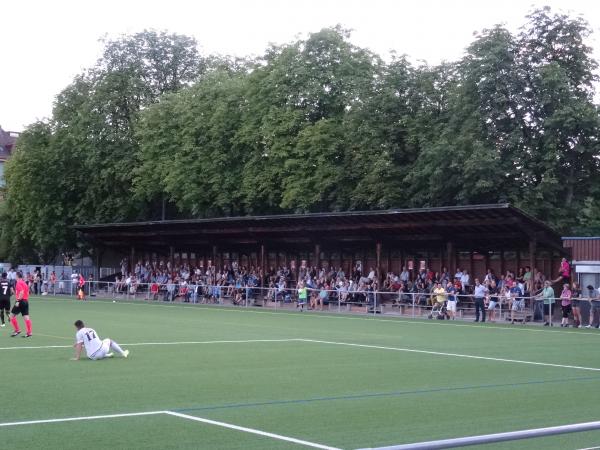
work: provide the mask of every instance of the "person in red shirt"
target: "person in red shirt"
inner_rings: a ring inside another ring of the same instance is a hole
[[[11,337],[17,336],[21,333],[17,319],[17,315],[20,313],[23,317],[26,328],[26,335],[22,337],[32,337],[32,330],[31,321],[29,315],[29,305],[28,301],[29,293],[29,288],[24,280],[21,272],[17,272],[17,280],[15,288],[15,293],[16,301],[11,311],[10,321],[14,331],[11,335]]]
[[[159,284],[155,281],[151,284],[151,288],[152,300],[156,300],[158,299],[159,289]]]

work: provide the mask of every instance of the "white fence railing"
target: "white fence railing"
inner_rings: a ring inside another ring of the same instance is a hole
[[[297,289],[283,286],[266,288],[250,286],[162,283],[138,283],[86,281],[83,288],[83,298],[91,296],[113,299],[176,302],[196,304],[227,304],[246,307],[291,308],[338,311],[355,311],[373,314],[393,314],[414,317],[428,317],[432,319],[445,319],[454,315],[458,318],[478,318],[482,321],[498,321],[513,320],[520,323],[544,320],[545,315],[549,317],[549,323],[557,320],[556,314],[561,311],[561,299],[555,298],[552,303],[544,308],[544,300],[538,296],[522,296],[514,298],[490,296],[478,299],[473,295],[457,295],[456,312],[449,308],[448,296],[444,295],[439,303],[436,293],[375,291],[367,290],[342,290],[308,289],[306,301],[301,300]],[[41,294],[79,296],[81,290],[77,283],[66,280],[50,283],[44,282]],[[590,308],[590,298],[575,299],[581,303],[582,326],[589,323],[589,312],[600,313],[600,299],[594,299],[594,308]]]

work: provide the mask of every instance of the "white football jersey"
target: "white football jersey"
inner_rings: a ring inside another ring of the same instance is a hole
[[[88,357],[92,357],[102,346],[103,342],[98,336],[95,330],[91,328],[85,327],[77,331],[76,338],[76,343],[83,343]]]

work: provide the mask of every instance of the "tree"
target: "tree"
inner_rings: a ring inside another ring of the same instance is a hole
[[[3,238],[7,255],[14,260],[29,256],[33,261],[51,262],[59,253],[63,243],[73,237],[67,224],[68,216],[65,211],[67,196],[64,183],[65,161],[59,154],[50,150],[52,131],[48,124],[39,122],[29,127],[19,138],[17,147],[12,157],[7,163],[6,178],[7,184],[6,201],[3,224]]]
[[[198,56],[195,40],[183,36],[144,31],[135,35],[107,42],[103,58],[91,69],[76,77],[73,83],[57,96],[52,117],[48,123],[32,124],[19,139],[15,154],[6,170],[7,188],[7,208],[3,220],[3,230],[12,230],[6,239],[19,239],[35,248],[42,259],[48,260],[61,249],[72,248],[77,244],[70,227],[77,223],[106,222],[133,220],[144,217],[149,205],[137,201],[132,194],[132,170],[137,166],[138,144],[134,131],[141,110],[157,100],[161,94],[179,89],[195,80],[204,68],[204,60]],[[27,256],[19,240],[7,250],[14,258]]]
[[[348,142],[343,139],[346,119],[371,96],[377,79],[379,59],[370,52],[350,44],[348,32],[340,27],[328,28],[285,46],[271,48],[260,65],[250,74],[242,124],[235,140],[247,148],[252,149],[245,167],[242,187],[247,211],[265,213],[285,210],[300,211],[316,211],[345,208],[349,204],[348,197],[354,184],[347,171],[351,157]]]
[[[531,146],[528,152],[522,152],[516,163],[522,170],[521,187],[528,193],[517,203],[541,219],[549,221],[562,230],[577,223],[577,216],[591,192],[596,190],[600,166],[598,161],[600,128],[598,111],[593,102],[596,63],[591,56],[591,48],[584,44],[585,39],[590,33],[589,25],[581,17],[573,18],[563,14],[553,14],[548,7],[535,11],[527,17],[529,21],[519,37],[521,51],[520,60],[528,81],[524,107],[526,120],[523,125],[531,139]]]
[[[244,102],[245,79],[234,72],[219,70],[210,73],[194,86],[175,95],[171,95],[144,111],[138,126],[138,137],[140,141],[140,164],[135,173],[135,189],[138,196],[150,198],[163,191],[182,214],[197,216],[243,214],[240,185],[247,151],[233,140],[240,125],[241,110]]]

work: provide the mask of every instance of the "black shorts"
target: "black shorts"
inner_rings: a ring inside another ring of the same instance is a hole
[[[544,315],[549,315],[550,313],[550,306],[552,306],[552,310],[553,314],[556,308],[556,306],[555,304],[549,305],[551,304],[544,304],[544,308],[543,306],[544,311]]]
[[[572,308],[570,304],[569,305],[563,306],[561,306],[562,310],[562,317],[564,318],[568,318],[572,310]]]
[[[18,306],[16,306],[16,302],[11,311],[11,313],[16,316],[20,313],[23,317],[29,315],[29,306],[28,301],[20,301]]]
[[[10,299],[0,299],[0,310],[10,310],[10,303],[11,305]]]

